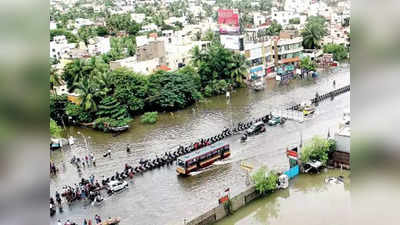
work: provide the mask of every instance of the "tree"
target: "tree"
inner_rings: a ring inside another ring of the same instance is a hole
[[[257,170],[255,174],[252,175],[252,178],[255,184],[255,187],[259,194],[264,195],[275,190],[277,186],[278,177],[276,173],[274,171],[270,171],[268,175],[267,174],[267,169],[264,167],[262,167]]]
[[[201,82],[202,87],[205,88],[207,85],[216,86],[212,84],[214,80],[220,80],[222,79],[235,86],[241,86],[241,78],[244,74],[248,64],[247,60],[242,56],[240,56],[236,53],[224,48],[221,43],[212,43],[210,47],[203,52],[198,49],[194,49],[192,54],[193,65],[197,67]]]
[[[103,98],[99,104],[98,109],[95,115],[99,118],[109,118],[117,120],[124,120],[124,119],[129,117],[129,116],[126,105],[121,105],[121,104],[117,99],[112,96],[108,96],[104,98]]]
[[[303,163],[306,163],[311,161],[312,160],[317,160],[321,161],[325,166],[328,160],[328,155],[330,148],[331,144],[327,141],[329,140],[316,136],[314,136],[311,141],[306,143],[304,146],[301,151],[300,158]]]
[[[68,42],[72,43],[76,43],[78,42],[78,38],[75,35],[68,31],[64,29],[57,29],[53,30],[50,30],[50,41],[53,41],[54,37],[57,36],[64,35],[66,38]]]
[[[143,112],[145,105],[145,100],[148,95],[148,81],[147,77],[142,76],[126,69],[118,69],[111,72],[111,82],[114,86],[114,96],[120,103],[128,106],[128,111],[133,115]]]
[[[50,94],[50,103],[49,101],[50,109],[50,118],[55,121],[59,126],[64,125],[67,123],[68,119],[68,117],[66,113],[66,108],[68,101],[67,96],[65,95],[60,95]]]
[[[302,58],[300,62],[300,68],[303,69],[307,70],[308,71],[315,71],[316,66],[315,62],[314,62],[310,59],[311,58],[307,56],[307,57]]]
[[[61,136],[62,131],[63,131],[61,127],[58,126],[56,122],[52,119],[50,117],[50,136],[56,138],[60,138]]]
[[[97,90],[97,86],[92,82],[88,80],[90,79],[84,79],[74,85],[80,95],[79,98],[81,101],[80,105],[81,105],[84,110],[90,112],[96,112],[97,110],[97,103],[95,100],[95,94]]]
[[[96,36],[96,32],[94,28],[90,26],[81,26],[78,31],[78,35],[83,42],[84,40],[85,45],[87,45],[90,38],[94,37]]]
[[[196,22],[194,14],[190,12],[189,14],[188,12],[187,18],[186,18],[188,23],[191,24],[195,24]]]
[[[279,35],[279,34],[282,29],[282,25],[278,23],[275,21],[273,21],[270,26],[266,29],[266,34],[270,36],[274,36]]]
[[[272,0],[260,0],[259,5],[260,10],[263,11],[270,11],[272,7]]]
[[[57,86],[61,85],[62,84],[62,80],[60,76],[57,72],[53,67],[50,67],[50,75],[49,79],[50,85],[50,90],[54,90],[54,87]]]
[[[214,32],[210,29],[208,29],[205,34],[203,40],[204,41],[213,41],[215,38],[215,32]]]
[[[326,29],[324,25],[326,20],[322,17],[316,17],[312,16],[310,17],[309,17],[303,31],[301,33],[303,37],[303,47],[306,49],[313,49],[318,48],[320,47],[319,43],[320,41],[327,33]]]
[[[339,61],[343,60],[348,58],[348,50],[343,45],[337,44],[333,44],[327,44],[323,46],[323,49],[324,53],[329,53],[333,54],[333,56],[334,60]]]
[[[96,28],[96,32],[98,36],[102,36],[103,37],[109,34],[107,28],[104,26],[97,26]]]
[[[147,99],[150,110],[167,111],[171,111],[179,109],[182,109],[187,106],[193,104],[196,100],[200,99],[201,94],[199,93],[200,86],[196,84],[195,80],[192,74],[184,72],[170,72],[159,71],[149,76],[149,96]]]
[[[300,18],[296,17],[296,18],[289,19],[289,23],[292,24],[300,24]]]

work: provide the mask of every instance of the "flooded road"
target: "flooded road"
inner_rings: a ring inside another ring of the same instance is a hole
[[[300,123],[288,121],[282,126],[268,127],[265,133],[249,138],[245,144],[240,143],[239,136],[232,136],[224,140],[231,145],[231,156],[228,163],[214,167],[208,171],[195,176],[185,178],[177,177],[174,166],[156,169],[134,177],[126,191],[107,198],[102,206],[96,207],[84,202],[75,202],[70,207],[66,206],[63,213],[58,213],[50,220],[54,223],[59,217],[62,221],[68,219],[81,223],[85,217],[93,218],[96,213],[103,217],[114,216],[122,217],[121,225],[128,224],[155,225],[181,223],[185,217],[188,221],[210,207],[217,205],[217,198],[222,191],[229,187],[232,193],[240,192],[246,185],[246,173],[239,167],[242,161],[257,167],[264,164],[273,169],[288,168],[288,162],[285,154],[286,146],[299,144],[301,132],[304,140],[308,139],[317,134],[326,135],[329,129],[332,135],[343,112],[350,107],[350,94],[346,93],[336,97],[333,101],[328,100],[320,104],[313,119]],[[89,150],[95,154],[97,167],[84,168],[82,176],[86,178],[92,174],[101,181],[101,175],[110,176],[123,169],[125,163],[136,165],[141,158],[152,158],[165,152],[176,148],[180,144],[185,144],[219,133],[222,129],[240,121],[246,121],[263,116],[276,107],[284,107],[283,104],[298,103],[315,97],[315,92],[324,93],[333,90],[332,81],[336,79],[336,88],[350,84],[350,74],[349,67],[345,67],[334,73],[321,75],[316,81],[294,80],[287,85],[281,86],[273,80],[268,80],[265,91],[256,92],[248,89],[241,89],[232,93],[230,102],[223,96],[213,97],[204,102],[174,113],[164,113],[159,115],[159,121],[153,125],[142,125],[139,118],[135,118],[129,131],[116,137],[89,129],[69,128],[68,133],[78,139],[77,143],[69,149],[51,154],[51,158],[60,169],[60,174],[50,180],[50,192],[60,191],[63,185],[77,183],[80,178],[76,170],[69,162],[73,155],[83,157],[88,154],[85,145],[84,137],[87,139]],[[101,157],[110,147],[112,151],[112,159]],[[131,153],[126,153],[125,149],[128,142],[131,147]],[[64,160],[65,170],[61,165]]]
[[[252,202],[248,205],[240,209],[232,215],[216,223],[216,225],[286,225],[288,224],[301,225],[306,224],[310,225],[333,224],[342,225],[351,224],[350,218],[351,214],[351,203],[349,185],[350,187],[349,171],[335,169],[337,170],[328,170],[316,175],[308,175],[302,174],[290,181],[290,185],[288,189],[278,191]],[[325,184],[325,177],[335,176],[336,177],[340,175],[344,177],[344,184]]]

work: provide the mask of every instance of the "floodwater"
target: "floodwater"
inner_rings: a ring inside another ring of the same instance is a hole
[[[320,174],[312,175],[302,174],[290,181],[290,185],[288,189],[278,191],[252,202],[248,205],[240,209],[232,215],[221,220],[215,225],[271,225],[304,224],[311,225],[334,224],[340,225],[351,224],[350,220],[351,210],[351,203],[349,185],[350,187],[349,171],[337,169],[333,170],[326,170]],[[324,181],[326,177],[336,176],[344,176],[344,184],[328,184]]]
[[[216,166],[206,172],[190,177],[178,177],[173,166],[156,169],[134,177],[126,191],[106,198],[102,206],[93,206],[85,202],[76,202],[69,206],[65,206],[62,213],[57,212],[51,220],[54,224],[58,218],[64,221],[68,219],[81,223],[84,218],[93,218],[96,213],[103,217],[118,216],[122,219],[121,224],[161,225],[182,223],[184,219],[189,220],[217,204],[217,200],[221,192],[229,186],[232,193],[239,193],[246,185],[246,173],[240,166],[241,161],[256,167],[266,165],[271,169],[283,170],[289,167],[285,152],[287,146],[300,144],[300,133],[304,141],[315,135],[327,136],[328,130],[332,136],[344,111],[350,109],[350,94],[346,93],[320,104],[313,119],[300,123],[288,120],[283,126],[268,127],[265,133],[249,138],[245,144],[239,142],[240,136],[231,136],[223,141],[230,143],[232,155],[227,163]],[[80,178],[76,170],[69,162],[73,155],[83,157],[91,151],[95,154],[97,167],[83,169],[83,177],[87,178],[92,174],[101,181],[101,175],[110,176],[123,170],[125,163],[135,166],[141,158],[152,158],[165,152],[176,148],[181,144],[186,144],[219,133],[222,129],[240,121],[246,121],[263,116],[277,108],[283,108],[285,104],[299,103],[314,97],[316,92],[321,94],[333,90],[332,81],[336,80],[336,88],[350,84],[350,67],[346,65],[332,73],[323,73],[316,81],[294,80],[285,85],[280,85],[274,80],[267,80],[265,90],[258,92],[245,88],[232,92],[230,101],[223,96],[213,97],[204,102],[174,113],[161,113],[158,123],[151,125],[142,125],[139,118],[135,118],[129,131],[115,137],[91,129],[77,128],[70,128],[67,135],[77,138],[76,145],[50,154],[52,159],[60,169],[60,174],[50,179],[50,190],[52,194],[66,185],[77,183]],[[102,158],[107,149],[112,149],[112,158]],[[126,153],[125,149],[128,142],[131,147],[131,153]],[[84,136],[87,140],[89,151],[86,150]]]

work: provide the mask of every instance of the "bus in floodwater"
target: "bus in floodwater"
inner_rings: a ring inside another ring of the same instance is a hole
[[[177,166],[176,170],[179,175],[188,175],[192,172],[208,166],[212,164],[216,161],[226,158],[230,156],[230,149],[229,144],[225,144],[224,142],[220,141],[208,146],[207,146],[195,151],[180,157],[177,160]]]

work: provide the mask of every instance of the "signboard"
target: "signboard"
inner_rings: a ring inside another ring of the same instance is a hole
[[[250,59],[254,59],[261,58],[262,56],[262,49],[260,48],[254,48],[256,49],[251,49],[250,52]]]
[[[229,200],[229,199],[228,195],[226,195],[224,196],[220,198],[219,198],[218,202],[220,203],[218,204],[223,204],[225,202]]]
[[[221,43],[225,48],[235,50],[239,50],[240,48],[240,36],[234,35],[221,35],[220,37]]]
[[[287,156],[290,158],[297,159],[298,157],[298,153],[296,151],[288,150],[287,152]]]
[[[266,74],[265,73],[264,65],[259,65],[261,66],[257,66],[250,69],[250,74],[252,79],[256,79],[260,77],[262,77]]]
[[[230,9],[219,9],[218,12],[218,22],[221,34],[227,34],[238,33],[240,32],[239,19],[239,14],[235,13],[234,10]]]

